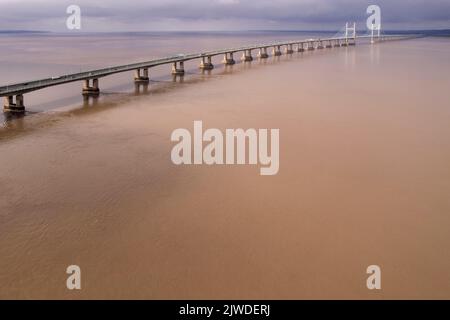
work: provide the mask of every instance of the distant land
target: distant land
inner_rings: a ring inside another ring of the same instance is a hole
[[[166,33],[187,33],[192,34],[199,33],[206,34],[204,33],[218,34],[225,33],[229,34],[248,33],[286,33],[290,32],[295,33],[335,33],[335,30],[326,31],[322,30],[242,30],[238,31],[127,31],[119,32],[121,31],[113,32],[76,32],[72,34],[143,34]],[[427,36],[444,37],[450,37],[450,29],[440,29],[436,30],[383,30],[383,33],[388,35],[397,34],[422,34]],[[61,32],[42,31],[34,30],[0,30],[0,35],[3,34],[61,34]],[[66,34],[70,34],[72,32],[63,32]],[[359,31],[361,35],[361,30],[359,30]]]
[[[383,31],[383,33],[388,34],[423,34],[427,36],[446,37],[450,37],[450,29],[441,29],[437,30],[396,30],[398,31],[389,30]]]
[[[51,33],[48,31],[43,31],[25,30],[0,30],[0,34],[40,34]]]

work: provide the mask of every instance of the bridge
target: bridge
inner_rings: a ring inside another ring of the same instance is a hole
[[[336,47],[344,47],[356,45],[357,39],[374,37],[369,35],[361,36],[357,36],[355,23],[351,28],[347,23],[344,36],[333,37],[324,39],[310,39],[253,45],[236,48],[231,48],[207,52],[172,56],[139,63],[117,66],[77,73],[9,85],[4,86],[0,86],[0,97],[4,97],[4,111],[8,112],[21,113],[25,112],[24,94],[34,91],[46,88],[79,81],[83,83],[82,90],[82,94],[86,96],[97,96],[100,94],[99,83],[99,79],[115,74],[131,71],[135,71],[134,81],[137,83],[149,83],[149,69],[161,65],[172,65],[172,74],[178,76],[185,75],[184,62],[192,60],[200,60],[200,68],[204,70],[210,70],[214,68],[212,61],[212,57],[223,55],[223,63],[226,65],[232,65],[236,63],[234,56],[237,53],[243,52],[241,60],[248,62],[254,60],[252,52],[258,50],[257,58],[264,59],[270,58],[268,50],[272,49],[272,56],[279,56],[283,54],[293,54],[294,51],[301,52],[312,50],[317,50]],[[380,41],[409,37],[404,35],[384,35],[377,38]]]

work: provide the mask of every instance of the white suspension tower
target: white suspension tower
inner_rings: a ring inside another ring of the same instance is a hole
[[[345,37],[347,45],[349,44],[349,40],[350,32],[352,33],[351,37],[353,38],[353,44],[356,44],[356,22],[354,22],[352,27],[350,27],[348,21],[346,24],[345,33]]]
[[[377,26],[374,21],[371,29],[371,42],[372,44],[375,43],[375,31],[377,31],[377,35],[379,41],[380,40],[381,34],[381,24],[380,22]]]

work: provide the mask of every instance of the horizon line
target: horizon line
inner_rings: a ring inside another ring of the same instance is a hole
[[[0,34],[11,33],[30,33],[53,34],[106,34],[141,33],[163,32],[166,33],[193,33],[191,32],[200,33],[223,33],[246,32],[306,32],[329,33],[338,32],[335,30],[325,30],[303,29],[251,29],[229,30],[157,30],[153,30],[137,31],[133,30],[125,31],[85,31],[79,30],[61,31],[39,30],[28,30],[16,29],[8,30],[10,29],[0,30]],[[437,32],[450,31],[450,27],[448,28],[417,29],[386,29],[382,31],[387,32],[417,32],[421,31],[430,32]]]

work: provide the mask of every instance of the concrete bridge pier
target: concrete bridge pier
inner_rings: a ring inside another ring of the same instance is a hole
[[[149,81],[149,73],[148,68],[144,68],[143,70],[142,68],[142,72],[141,74],[141,69],[137,69],[135,72],[135,79],[134,77],[135,82],[142,83],[148,83]]]
[[[17,113],[21,113],[25,112],[24,99],[23,94],[19,94],[15,96],[15,103],[14,100],[14,96],[8,96],[4,98],[4,111],[9,112]]]
[[[282,54],[281,50],[281,46],[274,46],[273,49],[273,56],[281,56]]]
[[[264,47],[259,49],[258,57],[261,59],[267,59],[269,56],[267,52],[267,47]]]
[[[212,62],[212,57],[210,56],[206,56],[208,57],[202,57],[202,60],[200,65],[200,69],[205,70],[210,70],[214,69],[214,66]]]
[[[303,43],[299,43],[298,46],[297,52],[304,52],[305,51],[304,46],[304,44]]]
[[[253,61],[253,59],[252,55],[251,50],[245,50],[243,54],[242,59],[244,62],[248,62]]]
[[[286,46],[285,53],[289,55],[289,54],[293,54],[294,53],[293,46],[292,44],[289,44]]]
[[[232,52],[228,52],[230,53],[225,53],[223,63],[226,65],[234,65],[236,63],[233,56],[234,56],[234,53]]]
[[[178,62],[174,62],[172,68],[172,75],[176,75],[175,76],[181,75],[180,76],[185,74],[184,65],[184,61],[180,61],[178,65]]]
[[[99,80],[97,79],[92,79],[92,87],[90,84],[90,79],[85,79],[87,80],[84,80],[83,90],[82,90],[84,95],[97,95],[100,93],[99,86]]]

